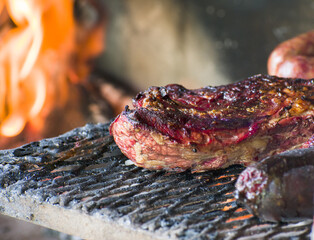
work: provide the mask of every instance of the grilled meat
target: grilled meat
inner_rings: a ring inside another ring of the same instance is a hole
[[[270,221],[281,221],[294,220],[300,218],[313,218],[314,210],[314,148],[313,147],[306,149],[300,149],[283,152],[275,156],[269,157],[257,163],[252,164],[242,172],[237,181],[236,186],[236,197],[239,201],[243,202],[250,211],[262,219]]]
[[[119,115],[111,125],[110,131],[122,152],[139,166],[151,169],[162,169],[178,171],[189,169],[193,171],[201,171],[211,169],[224,168],[232,164],[240,163],[246,165],[253,162],[289,149],[301,147],[314,133],[313,115],[314,91],[314,80],[282,78],[264,75],[257,75],[237,83],[214,87],[207,87],[195,90],[189,90],[179,85],[170,85],[163,87],[151,87],[146,91],[138,94],[133,103],[135,110],[127,109]]]

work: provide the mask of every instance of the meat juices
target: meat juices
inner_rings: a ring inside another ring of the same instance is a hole
[[[314,116],[313,106],[314,96],[314,79],[308,80],[301,79],[283,78],[265,75],[257,75],[237,83],[221,86],[189,90],[182,86],[173,84],[163,87],[151,87],[147,91],[139,93],[133,102],[134,110],[127,109],[117,117],[110,127],[110,131],[122,152],[138,166],[150,169],[164,169],[174,171],[183,171],[187,169],[197,172],[213,169],[224,168],[232,164],[242,164],[246,165],[289,149],[302,147],[313,136],[314,130],[313,120]]]
[[[314,78],[314,30],[309,32],[305,33],[284,42],[280,44],[274,49],[269,57],[268,62],[268,74],[283,77],[301,78],[308,79]]]

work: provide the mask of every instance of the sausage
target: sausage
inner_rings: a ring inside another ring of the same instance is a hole
[[[280,44],[273,50],[268,59],[267,67],[268,69],[268,74],[273,75],[280,77],[285,77],[298,78],[309,79],[314,78],[314,30],[301,34]]]
[[[288,151],[266,158],[259,162],[249,166],[240,175],[236,183],[235,197],[246,206],[251,213],[266,221],[287,221],[306,218],[313,218],[314,208],[314,147],[304,149],[299,149]]]

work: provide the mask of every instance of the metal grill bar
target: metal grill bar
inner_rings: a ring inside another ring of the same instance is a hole
[[[116,234],[110,238],[121,239],[130,230],[135,238],[143,234],[150,239],[257,239],[263,238],[271,239],[281,239],[289,236],[298,239],[310,238],[312,220],[290,223],[270,223],[262,222],[248,213],[246,209],[235,201],[233,194],[235,181],[244,167],[237,165],[232,166],[226,169],[193,174],[189,172],[177,173],[169,173],[162,171],[152,171],[129,165],[126,157],[121,153],[108,133],[108,124],[89,125],[75,129],[61,136],[28,144],[16,149],[0,151],[0,197],[1,211],[6,214],[49,227],[49,215],[45,221],[34,214],[36,206],[52,207],[61,211],[59,216],[74,213],[82,219],[87,219],[81,227],[79,222],[75,230],[57,229],[86,238],[95,238],[99,235],[90,232],[86,233],[86,228],[92,228],[96,220],[101,222],[97,226],[101,229],[102,223],[105,228],[115,225]],[[21,203],[23,199],[28,199],[28,206],[30,214],[25,217],[10,209]],[[72,219],[63,218],[63,225],[71,225]]]

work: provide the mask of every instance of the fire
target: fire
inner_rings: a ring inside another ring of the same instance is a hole
[[[85,61],[101,52],[103,48],[103,37],[100,30],[95,38],[86,37],[88,32],[75,22],[74,15],[74,0],[44,0],[0,0],[0,25],[4,18],[8,24],[2,24],[0,31],[0,136],[12,137],[18,135],[29,122],[38,128],[42,128],[44,118],[55,105],[61,104],[66,100],[70,81],[78,82],[85,78],[88,72]],[[80,48],[90,50],[90,55]],[[83,48],[81,44],[87,45]]]

